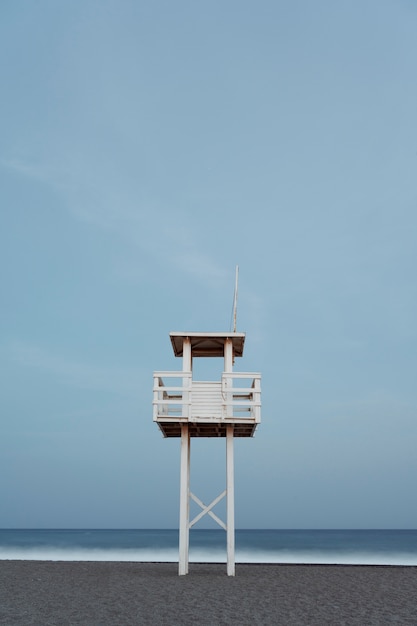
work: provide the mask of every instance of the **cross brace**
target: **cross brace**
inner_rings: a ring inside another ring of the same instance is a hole
[[[227,532],[227,527],[225,523],[214,513],[213,513],[211,509],[226,496],[227,492],[225,489],[221,494],[212,501],[209,505],[205,505],[202,501],[191,492],[190,493],[190,497],[203,509],[189,524],[189,528],[196,524],[204,515],[208,514],[213,519]]]

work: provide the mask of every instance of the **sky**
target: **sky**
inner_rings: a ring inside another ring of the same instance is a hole
[[[0,3],[0,272],[0,528],[178,528],[180,448],[178,439],[164,439],[152,418],[152,377],[155,370],[181,370],[182,362],[173,356],[169,331],[230,331],[236,264],[239,268],[237,331],[246,332],[245,352],[234,369],[262,373],[262,421],[254,438],[235,441],[236,528],[416,528],[417,422],[417,245],[417,4],[410,0],[216,0],[204,1],[74,0],[4,1]],[[198,439],[192,441],[191,490],[206,503],[225,486],[225,440]]]

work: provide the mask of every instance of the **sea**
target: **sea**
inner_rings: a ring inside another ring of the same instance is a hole
[[[328,564],[387,565],[417,566],[417,530],[259,530],[237,529],[235,535],[236,551],[236,563]],[[0,560],[100,561],[153,562],[178,562],[178,529],[0,529]],[[226,533],[220,529],[191,529],[190,534],[190,562],[226,562]]]

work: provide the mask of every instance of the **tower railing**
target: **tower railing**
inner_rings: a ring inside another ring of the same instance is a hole
[[[153,420],[156,421],[158,417],[176,417],[189,418],[190,413],[192,372],[183,372],[161,371],[154,373],[153,398]],[[172,384],[167,384],[165,379],[169,379]]]
[[[228,419],[239,421],[249,419],[256,423],[260,423],[261,399],[260,373],[242,372],[223,372],[220,381],[193,381],[191,372],[178,371],[176,372],[160,371],[154,373],[153,400],[153,421],[166,418],[172,420],[181,418],[191,421],[221,420]]]

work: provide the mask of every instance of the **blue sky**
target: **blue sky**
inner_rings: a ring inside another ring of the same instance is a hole
[[[417,293],[415,273],[417,258],[417,7],[408,0],[340,0],[166,2],[92,0],[20,2],[4,1],[0,7],[1,86],[0,111],[0,245],[2,297],[0,318],[1,418],[0,459],[0,527],[174,527],[178,526],[179,440],[164,440],[152,420],[152,372],[182,367],[171,351],[169,331],[229,331],[236,264],[240,267],[238,329],[247,333],[245,353],[235,369],[262,372],[262,423],[254,439],[236,441],[236,526],[249,528],[416,528],[417,512],[415,494],[417,422]],[[206,501],[224,488],[224,441],[193,441],[191,488]]]

